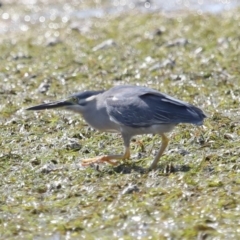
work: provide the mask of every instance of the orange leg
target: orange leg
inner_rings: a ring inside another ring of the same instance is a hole
[[[156,169],[157,165],[157,164],[159,161],[159,160],[163,154],[163,153],[168,145],[169,141],[169,139],[165,136],[167,135],[161,134],[162,138],[162,144],[160,149],[158,153],[155,158],[150,167],[150,170]]]
[[[82,160],[82,164],[83,166],[87,166],[93,163],[101,163],[106,162],[113,165],[117,165],[117,162],[111,160],[125,160],[130,158],[130,151],[129,147],[126,147],[125,149],[125,153],[122,155],[109,155],[99,156],[92,158]]]

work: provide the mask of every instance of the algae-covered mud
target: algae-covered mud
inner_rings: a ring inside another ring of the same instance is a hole
[[[240,136],[239,113],[240,59],[239,32],[240,12],[236,5],[216,11],[200,10],[196,8],[163,10],[159,7],[152,9],[148,1],[134,2],[134,7],[124,5],[124,1],[92,1],[20,1],[1,1],[0,14],[0,142],[0,239],[240,239],[240,183],[239,176]],[[171,142],[160,162],[157,170],[148,173],[142,170],[150,165],[161,144],[159,136],[139,136],[133,139],[131,145],[132,158],[126,163],[121,162],[115,167],[105,164],[89,167],[81,167],[81,160],[103,154],[123,152],[122,138],[117,134],[100,133],[88,127],[79,115],[55,110],[36,112],[24,111],[29,107],[44,102],[63,98],[77,91],[107,89],[118,84],[131,84],[148,86],[200,107],[208,116],[203,126],[180,125],[169,135]]]

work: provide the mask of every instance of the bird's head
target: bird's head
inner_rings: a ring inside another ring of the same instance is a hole
[[[42,104],[31,107],[26,109],[27,110],[41,110],[50,109],[61,108],[67,110],[73,111],[78,113],[82,113],[85,110],[88,103],[95,100],[96,96],[97,95],[102,93],[105,91],[87,91],[83,92],[77,93],[63,100],[47,103]]]

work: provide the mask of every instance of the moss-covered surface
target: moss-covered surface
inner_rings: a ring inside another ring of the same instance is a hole
[[[239,171],[240,139],[239,114],[240,58],[239,33],[240,11],[236,10],[215,15],[206,14],[198,15],[187,13],[164,15],[156,13],[142,13],[135,11],[119,15],[112,15],[101,18],[78,19],[73,16],[65,22],[60,18],[46,19],[44,23],[26,23],[28,31],[14,31],[0,36],[0,98],[1,120],[0,143],[0,239],[185,239],[240,239],[240,188]],[[130,84],[149,86],[201,107],[209,116],[202,128],[189,125],[179,125],[171,135],[171,142],[156,172],[143,173],[142,168],[149,166],[161,142],[158,137],[144,136],[136,137],[132,144],[132,160],[126,165],[115,167],[107,165],[84,167],[80,164],[82,159],[108,153],[122,153],[122,141],[119,135],[100,133],[88,127],[79,115],[58,111],[27,112],[23,109],[47,100],[55,100],[85,89],[106,89],[117,84]],[[112,38],[112,43],[99,50],[99,44]],[[8,6],[3,6],[0,10],[2,15]],[[17,10],[29,13],[29,8]]]

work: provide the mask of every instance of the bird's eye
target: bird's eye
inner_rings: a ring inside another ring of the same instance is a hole
[[[77,104],[78,102],[78,98],[76,97],[72,97],[72,102]]]

